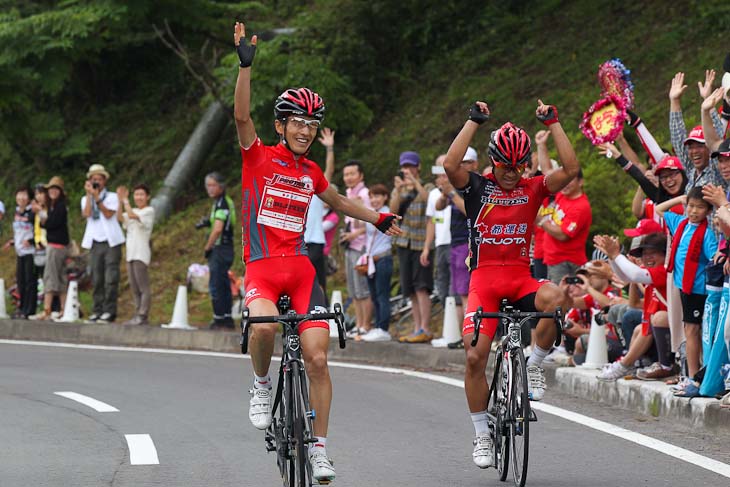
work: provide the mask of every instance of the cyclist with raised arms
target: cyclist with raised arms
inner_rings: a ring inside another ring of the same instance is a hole
[[[328,183],[318,165],[306,158],[325,114],[325,105],[320,96],[307,88],[287,89],[276,99],[274,127],[281,140],[276,146],[264,146],[258,137],[250,113],[250,79],[257,38],[253,36],[250,43],[246,40],[244,24],[236,22],[234,32],[234,39],[240,63],[235,91],[234,114],[242,156],[242,242],[246,272],[244,283],[246,292],[245,301],[252,317],[278,315],[276,303],[281,293],[291,296],[292,309],[301,314],[326,310],[323,292],[316,279],[315,271],[307,255],[303,234],[310,200],[315,193],[335,210],[375,225],[380,231],[390,235],[398,235],[397,215],[369,210],[338,194]],[[329,344],[329,326],[327,320],[314,320],[302,323],[299,327],[303,357],[310,382],[311,407],[317,412],[312,426],[316,442],[308,448],[314,476],[317,481],[332,481],[336,474],[325,450],[332,389],[327,363],[327,352]],[[249,349],[255,374],[248,417],[256,428],[265,430],[272,422],[272,386],[269,370],[278,325],[274,323],[252,326]]]
[[[498,312],[501,299],[506,299],[521,311],[551,312],[559,306],[567,310],[570,302],[566,294],[557,286],[547,281],[536,281],[530,274],[529,248],[533,227],[538,210],[545,197],[562,189],[579,174],[580,167],[571,144],[559,123],[557,109],[538,101],[536,117],[547,126],[554,140],[563,166],[545,176],[522,177],[531,159],[530,139],[525,131],[509,122],[492,132],[488,152],[493,164],[493,172],[485,176],[465,170],[460,163],[480,125],[487,121],[490,113],[486,103],[477,101],[471,109],[468,120],[450,146],[443,166],[451,183],[464,196],[470,235],[469,267],[471,271],[467,308],[463,325],[463,338],[466,355],[465,392],[475,431],[473,462],[482,469],[493,465],[493,445],[489,434],[487,412],[489,390],[485,374],[491,343],[496,331],[497,319],[488,319],[481,326],[480,331],[484,336],[475,347],[470,347],[474,330],[473,315],[480,305],[485,312]],[[541,319],[537,326],[536,345],[527,363],[530,399],[541,400],[545,390],[544,371],[540,366],[556,337],[556,327],[552,319]]]

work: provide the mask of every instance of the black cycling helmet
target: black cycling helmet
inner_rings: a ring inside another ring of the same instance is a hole
[[[321,121],[323,120],[326,108],[323,100],[318,94],[307,88],[291,88],[284,91],[276,100],[274,110],[276,120],[282,120],[291,115],[298,115],[311,117]]]
[[[509,167],[516,167],[526,165],[530,159],[531,153],[531,146],[530,139],[527,133],[522,129],[509,122],[507,122],[498,129],[492,132],[488,149],[489,156],[499,164]]]

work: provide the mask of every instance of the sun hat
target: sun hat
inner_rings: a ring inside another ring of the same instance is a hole
[[[52,187],[57,187],[62,191],[64,191],[64,182],[62,178],[58,176],[53,176],[48,183],[43,186],[47,189],[49,189]]]
[[[102,175],[107,179],[111,178],[109,174],[106,170],[103,165],[99,164],[94,164],[92,165],[91,165],[86,175],[87,179],[94,175],[98,174]]]

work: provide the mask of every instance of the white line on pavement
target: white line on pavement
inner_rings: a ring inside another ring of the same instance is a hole
[[[712,459],[639,433],[635,432],[567,410],[544,403],[532,403],[534,409],[624,439],[684,461],[728,478],[730,478],[730,465]],[[48,342],[36,342],[13,340],[0,340],[0,344],[12,344],[116,351],[190,355],[232,358],[251,358],[240,354],[196,351],[106,346]],[[434,374],[390,367],[385,367],[338,362],[328,362],[331,366],[336,367],[365,370],[409,376],[460,388],[464,387],[463,381]]]
[[[159,464],[159,461],[156,448],[149,434],[124,434],[127,442],[130,455],[130,465],[154,465]]]
[[[78,402],[96,410],[98,412],[119,412],[119,410],[108,404],[90,397],[75,392],[65,391],[63,392],[54,392],[54,394]]]

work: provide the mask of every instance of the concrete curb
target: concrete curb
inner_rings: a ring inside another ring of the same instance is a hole
[[[564,367],[556,370],[556,383],[559,390],[565,393],[610,405],[656,417],[661,417],[680,422],[692,427],[699,427],[714,431],[722,430],[730,433],[730,410],[720,408],[718,400],[713,398],[695,398],[689,399],[674,396],[669,387],[660,381],[648,381],[620,379],[616,381],[599,381],[596,377],[600,371],[595,369],[573,368]]]

